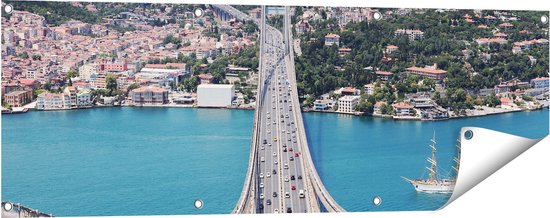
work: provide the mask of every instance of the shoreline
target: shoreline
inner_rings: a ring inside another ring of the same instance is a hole
[[[528,112],[532,111],[541,110],[550,108],[549,106],[540,107],[531,109],[511,109],[468,115],[454,116],[446,118],[440,119],[423,119],[420,117],[402,117],[389,115],[375,114],[365,115],[362,113],[342,113],[334,111],[330,111],[300,110],[304,113],[324,113],[344,115],[354,116],[361,117],[368,117],[379,118],[397,121],[414,121],[431,122],[444,121],[454,119],[463,119],[487,116],[511,113],[518,112]],[[246,107],[199,107],[195,105],[183,105],[166,104],[162,105],[111,105],[113,106],[105,105],[97,105],[88,107],[68,109],[39,110],[33,108],[28,110],[27,112],[35,112],[40,111],[46,112],[57,111],[67,111],[84,109],[107,108],[125,107],[130,108],[134,107],[137,108],[179,108],[202,109],[215,109],[238,110],[253,110],[256,108]],[[18,114],[22,114],[27,113],[25,112],[21,113],[15,113]]]

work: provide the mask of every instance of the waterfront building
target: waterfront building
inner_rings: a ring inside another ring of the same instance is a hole
[[[13,107],[21,107],[26,104],[31,102],[32,100],[33,94],[32,96],[32,91],[28,90],[24,90],[22,91],[14,91],[7,94],[5,94],[3,98],[6,103]]]
[[[382,114],[381,111],[382,106],[388,104],[385,102],[376,102],[374,105],[374,109],[373,114]]]
[[[414,107],[411,105],[403,102],[393,103],[392,105],[394,108],[397,116],[409,116],[413,115]]]
[[[434,102],[429,97],[425,97],[421,96],[422,97],[410,98],[409,100],[411,104],[412,105],[416,108],[430,108],[435,106]]]
[[[360,96],[348,95],[347,95],[338,99],[338,112],[347,113],[351,113],[355,112],[355,109],[360,100]]]
[[[540,88],[549,88],[549,84],[550,78],[548,77],[537,77],[539,78],[532,79],[530,82],[533,88],[537,89]]]
[[[84,107],[88,107],[92,106],[91,95],[90,91],[86,89],[81,89],[77,94],[77,107],[80,108]]]
[[[131,99],[134,105],[155,104],[164,104],[168,103],[168,91],[162,88],[155,86],[145,86],[147,87],[142,87],[134,89],[130,91],[129,96]]]
[[[67,107],[72,108],[77,108],[77,95],[78,93],[75,87],[71,86],[65,87],[63,94],[69,96],[69,100],[68,102],[64,102],[64,104],[67,104]]]
[[[325,41],[324,45],[327,46],[332,46],[333,44],[337,44],[335,45],[339,46],[339,42],[340,36],[336,34],[330,33],[325,36]]]
[[[336,102],[335,100],[329,99],[319,99],[314,102],[313,110],[318,111],[327,111],[332,110]]]
[[[70,96],[67,95],[63,93],[53,93],[45,92],[38,95],[36,108],[39,110],[55,110],[70,109],[70,108],[69,104],[65,104],[65,102],[70,102]]]
[[[227,107],[231,106],[233,101],[235,97],[235,90],[234,85],[218,84],[200,84],[197,88],[197,105],[200,107]]]
[[[439,69],[437,69],[437,65],[435,64],[432,66],[427,66],[423,68],[417,67],[410,67],[405,69],[407,70],[403,73],[409,74],[413,74],[421,76],[425,76],[432,79],[437,80],[442,80],[447,76],[445,75],[447,71]]]

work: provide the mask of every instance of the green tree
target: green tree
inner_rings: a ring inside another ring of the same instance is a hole
[[[115,90],[117,90],[117,79],[116,75],[112,74],[107,74],[105,79],[106,81],[106,88],[109,92],[109,95],[112,95]]]

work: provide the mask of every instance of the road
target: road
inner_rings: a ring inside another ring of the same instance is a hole
[[[304,178],[304,169],[301,157],[301,149],[296,138],[297,134],[296,121],[291,103],[298,100],[293,99],[286,67],[283,39],[281,32],[270,26],[265,26],[265,41],[262,55],[263,63],[263,72],[261,80],[264,86],[260,96],[264,103],[259,106],[260,116],[260,147],[258,151],[259,165],[257,174],[260,185],[258,197],[258,213],[297,212],[307,212],[307,198],[299,196],[300,190],[305,191]]]

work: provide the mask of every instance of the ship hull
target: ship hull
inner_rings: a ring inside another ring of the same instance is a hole
[[[410,184],[414,187],[417,192],[436,193],[452,193],[455,185],[454,182],[446,181],[436,181],[432,182],[424,181],[410,181]]]

